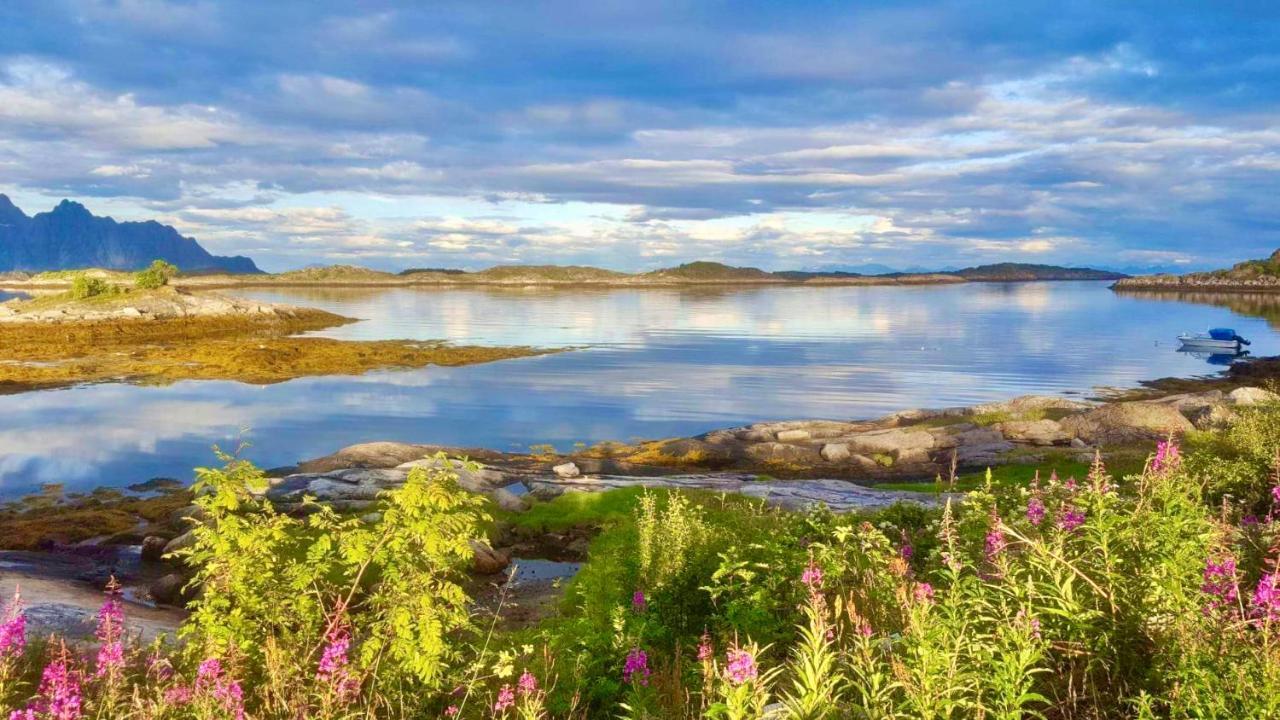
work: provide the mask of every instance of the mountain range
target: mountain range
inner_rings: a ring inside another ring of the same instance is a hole
[[[109,217],[98,217],[76,201],[64,200],[52,210],[29,217],[6,196],[0,193],[0,271],[43,271],[94,267],[119,270],[141,269],[157,259],[168,261],[187,273],[212,271],[240,274],[261,272],[250,258],[239,256],[229,257],[212,255],[193,238],[185,237],[172,227],[154,221],[138,222],[118,222]]]
[[[155,221],[125,222],[93,215],[84,205],[65,199],[52,210],[30,217],[0,193],[0,272],[33,272],[90,268],[113,270],[137,270],[160,258],[179,267],[186,274],[261,274],[251,258],[211,255],[193,238],[185,237],[172,227]],[[478,272],[438,269],[419,269],[400,273],[402,281],[423,281],[435,276],[444,281],[632,283],[731,282],[926,282],[1120,279],[1126,274],[1092,269],[1013,263],[934,271],[912,268],[904,272],[876,264],[795,271],[771,271],[703,261],[637,274],[573,266],[505,266]],[[271,277],[284,281],[389,282],[393,276],[361,268],[306,269]],[[364,275],[352,276],[357,269]]]

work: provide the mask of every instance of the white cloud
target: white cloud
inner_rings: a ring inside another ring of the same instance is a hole
[[[165,107],[142,104],[131,94],[114,95],[99,91],[71,76],[69,72],[55,65],[32,60],[9,61],[0,72],[0,127],[12,133],[40,138],[56,132],[60,140],[79,138],[105,144],[114,152],[195,149],[248,140],[248,132],[232,114],[210,107],[191,105]]]

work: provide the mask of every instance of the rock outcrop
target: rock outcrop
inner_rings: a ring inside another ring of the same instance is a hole
[[[329,315],[320,311],[285,305],[258,302],[206,293],[196,294],[174,288],[163,288],[150,291],[136,291],[86,302],[70,300],[51,305],[44,302],[9,302],[0,304],[0,323],[18,324],[97,323],[123,321],[169,320],[189,318],[209,318],[242,317],[265,319],[285,319],[311,315]]]
[[[1060,425],[1069,435],[1092,445],[1104,446],[1156,440],[1172,435],[1180,435],[1195,428],[1192,422],[1175,407],[1169,404],[1156,402],[1124,402],[1104,405],[1082,414],[1064,418]]]
[[[490,496],[501,508],[516,509],[525,505],[524,489],[541,498],[564,491],[596,490],[631,485],[711,488],[757,495],[782,504],[790,497],[824,498],[841,507],[860,507],[869,501],[851,481],[868,484],[892,480],[928,480],[956,469],[978,470],[999,464],[1037,462],[1038,458],[1067,456],[1087,462],[1098,448],[1145,446],[1166,437],[1224,421],[1236,406],[1277,400],[1268,391],[1245,387],[1226,394],[1218,390],[1169,396],[1158,400],[1104,403],[1031,396],[973,407],[906,411],[875,420],[842,422],[829,420],[773,422],[713,431],[694,438],[673,439],[630,445],[606,444],[578,454],[550,459],[480,450],[394,443],[365,443],[298,465],[300,472],[277,479],[267,496],[283,504],[298,502],[305,493],[352,508],[368,505],[380,491],[403,481],[412,466],[439,464],[430,454],[466,455],[485,464],[478,472],[454,462],[463,488]],[[842,487],[849,489],[848,497],[835,491]]]

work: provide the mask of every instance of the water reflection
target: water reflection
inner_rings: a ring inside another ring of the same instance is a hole
[[[1169,302],[1206,304],[1227,308],[1240,315],[1261,318],[1267,321],[1271,328],[1280,331],[1280,294],[1257,292],[1204,292],[1123,290],[1118,293],[1126,297]]]
[[[1177,352],[1186,354],[1191,357],[1201,360],[1208,364],[1218,366],[1228,366],[1237,361],[1245,359],[1251,356],[1250,351],[1244,351],[1233,353],[1214,353],[1201,351],[1185,348],[1179,348]]]
[[[258,298],[306,304],[367,320],[327,332],[342,338],[446,338],[462,343],[588,346],[582,351],[469,367],[370,373],[364,376],[308,378],[266,387],[227,382],[185,382],[159,388],[109,384],[0,397],[0,494],[16,494],[53,481],[80,488],[103,484],[124,485],[155,476],[190,477],[190,467],[211,462],[210,444],[233,446],[248,427],[249,457],[265,466],[288,464],[357,442],[387,439],[518,450],[543,442],[567,448],[575,442],[683,435],[760,420],[807,417],[861,418],[909,407],[967,404],[1029,393],[1064,393],[1164,376],[1202,374],[1205,360],[1174,352],[1179,331],[1226,324],[1253,339],[1256,354],[1280,354],[1280,343],[1265,322],[1222,307],[1144,296],[1117,296],[1101,283],[1021,283],[912,288],[724,288],[574,291],[470,289],[432,290],[347,288],[258,290],[240,293]]]

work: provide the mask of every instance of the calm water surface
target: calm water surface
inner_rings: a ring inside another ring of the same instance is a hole
[[[969,404],[1030,393],[1086,392],[1094,386],[1129,386],[1154,377],[1208,373],[1219,368],[1175,350],[1177,333],[1225,324],[1254,340],[1254,354],[1280,354],[1280,337],[1251,305],[1241,309],[1176,299],[1116,295],[1102,283],[1025,283],[932,287],[601,290],[597,291],[357,289],[238,291],[253,298],[309,305],[365,320],[321,334],[345,339],[446,338],[458,343],[583,348],[571,352],[470,367],[379,372],[357,377],[308,378],[270,386],[198,381],[155,387],[107,384],[0,397],[0,495],[14,495],[53,481],[75,488],[128,484],[159,475],[187,479],[193,466],[213,463],[210,445],[234,446],[241,437],[253,444],[246,456],[265,466],[289,464],[362,441],[399,440],[516,450],[545,442],[566,449],[576,442],[684,435],[767,419],[870,417],[909,407]]]

